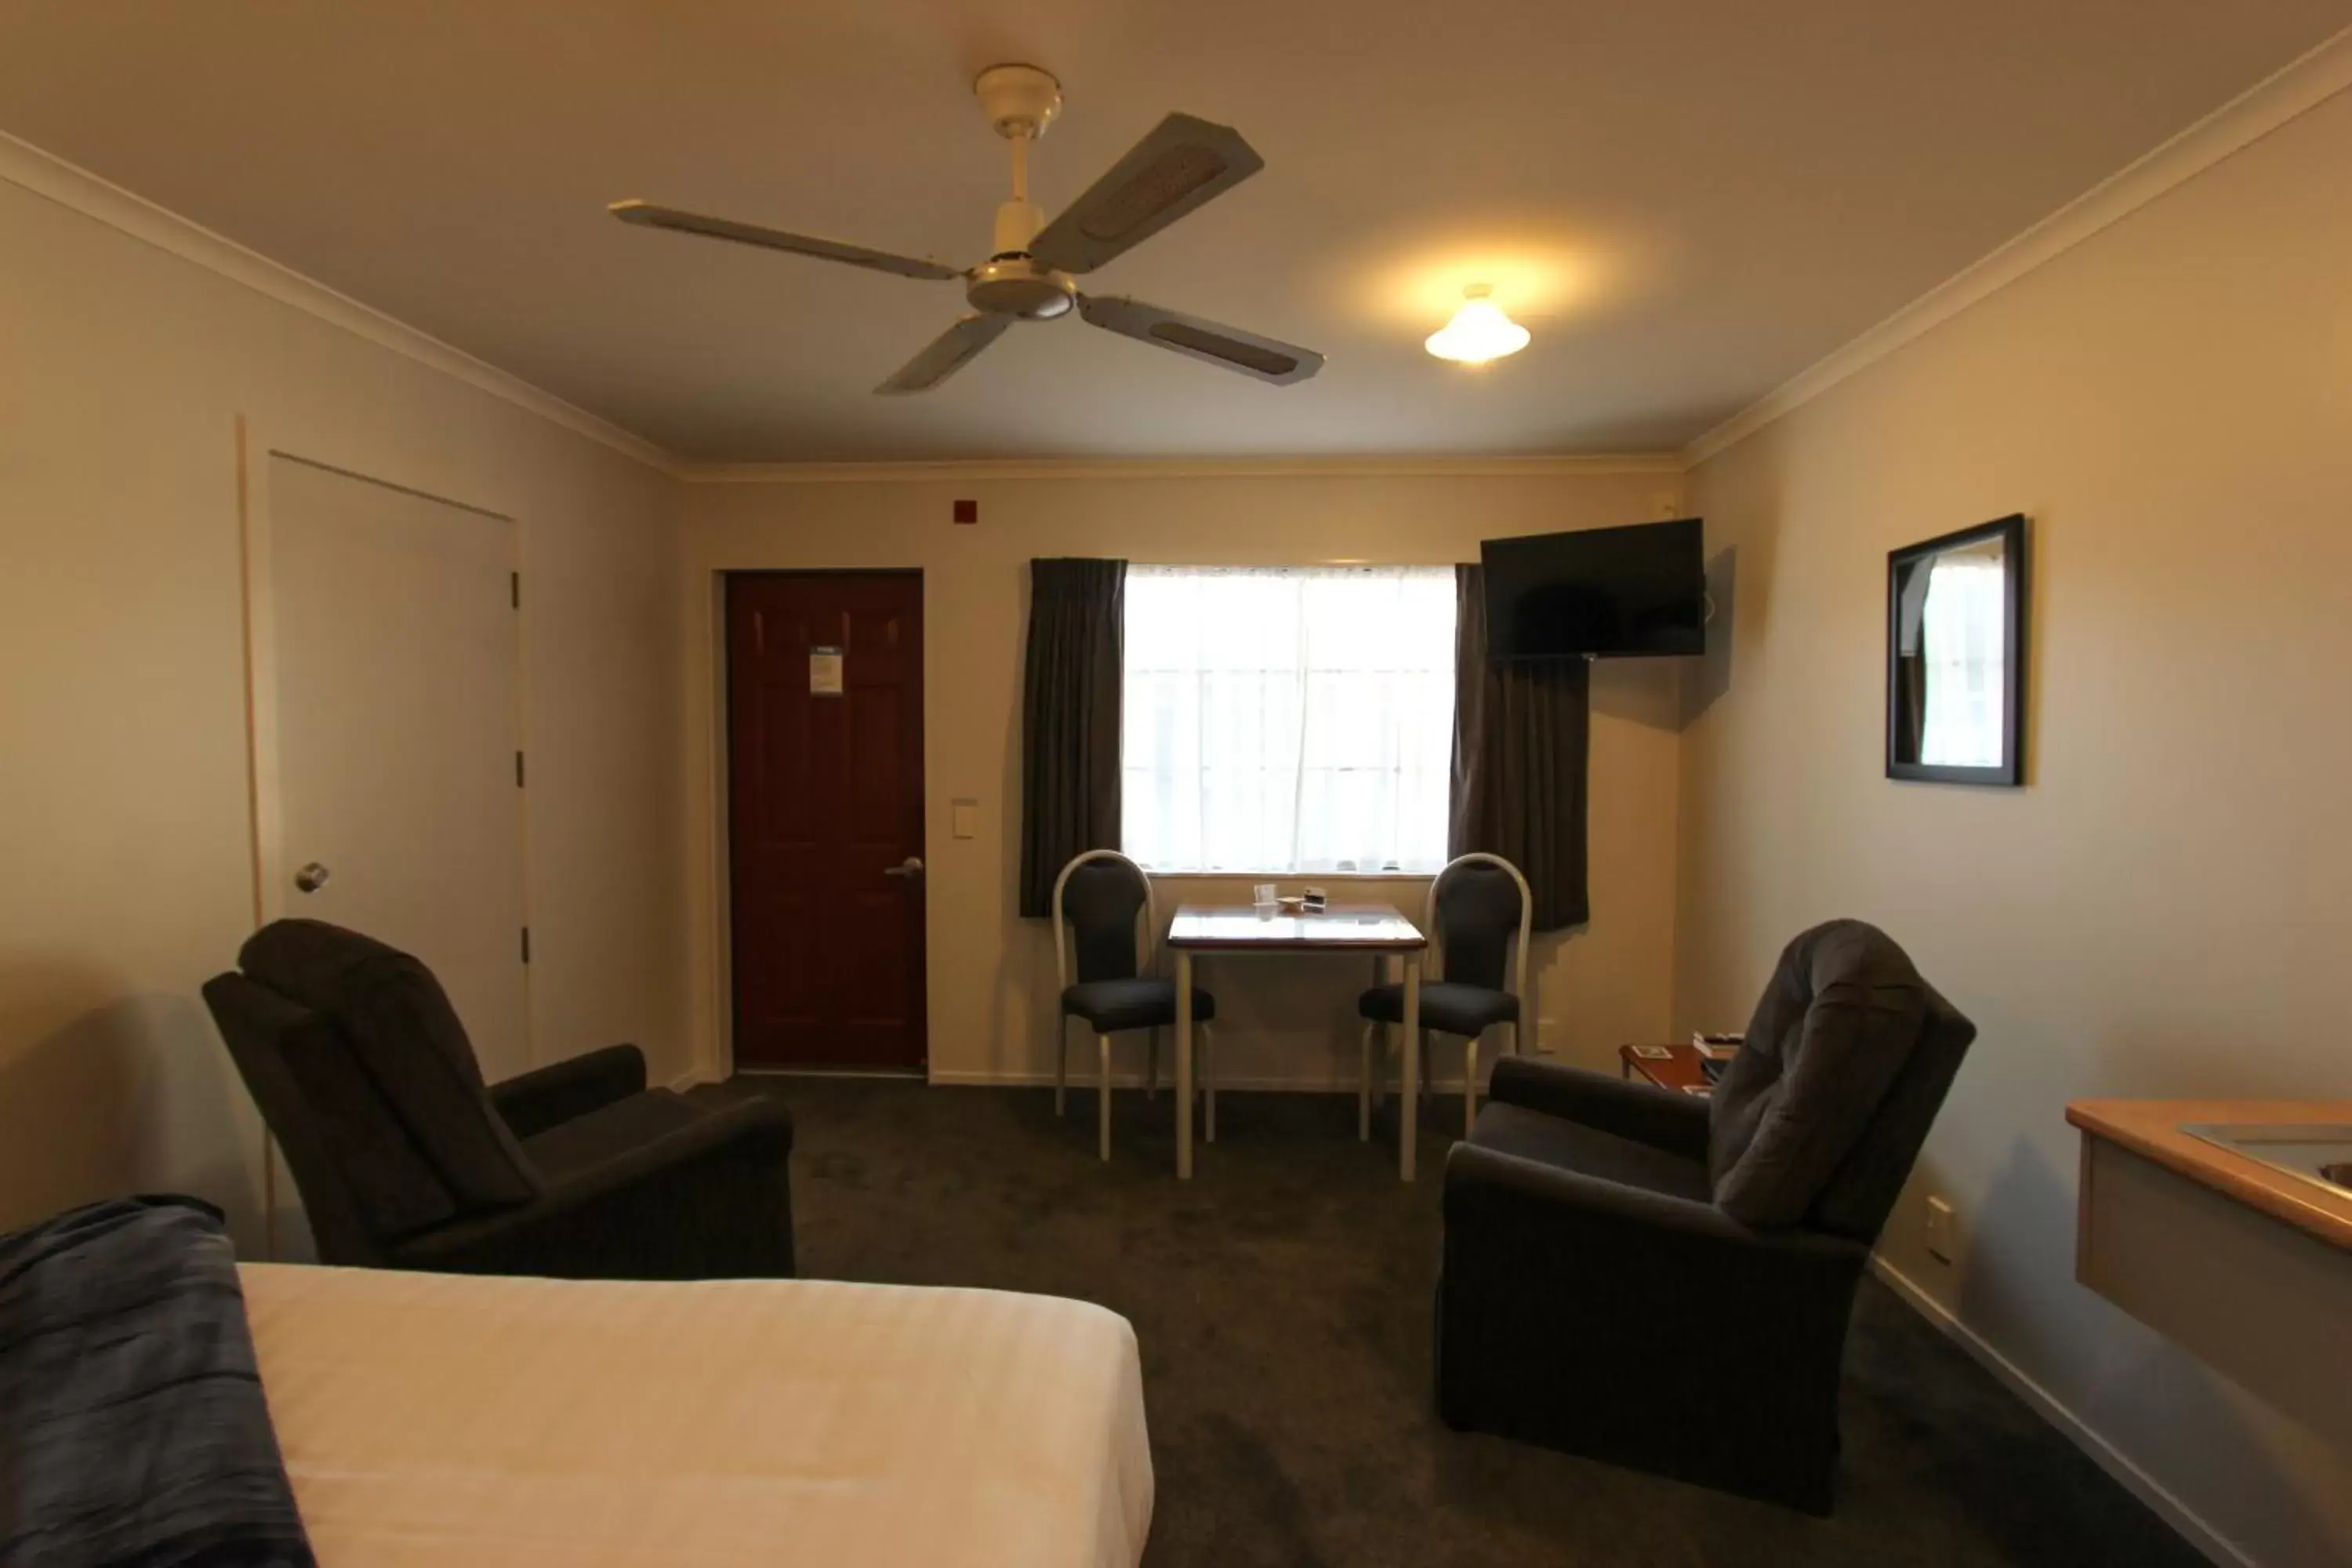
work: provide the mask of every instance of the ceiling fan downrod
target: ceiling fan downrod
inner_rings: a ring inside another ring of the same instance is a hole
[[[1027,163],[1029,148],[1057,115],[1063,100],[1058,80],[1044,69],[1021,62],[989,67],[975,79],[974,90],[993,128],[1012,144],[1012,197],[997,208],[992,260],[1002,261],[1029,255],[1031,243],[1045,223],[1042,210],[1028,199]]]

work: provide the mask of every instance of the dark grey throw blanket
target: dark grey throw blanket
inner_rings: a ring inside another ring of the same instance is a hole
[[[310,1568],[313,1563],[268,1415],[232,1251],[216,1211],[193,1199],[161,1197],[100,1202],[0,1238],[0,1568]]]

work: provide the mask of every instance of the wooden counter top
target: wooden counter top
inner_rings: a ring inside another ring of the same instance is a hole
[[[2184,1124],[2352,1124],[2352,1100],[2269,1101],[2085,1100],[2068,1103],[2066,1120],[2087,1134],[2106,1140],[2339,1247],[2352,1250],[2352,1200],[2179,1129]]]

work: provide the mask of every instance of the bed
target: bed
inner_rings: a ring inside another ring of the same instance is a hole
[[[247,1264],[239,1267],[264,1391],[304,1524],[322,1568],[495,1565],[969,1565],[973,1568],[1137,1568],[1152,1511],[1153,1489],[1136,1340],[1125,1319],[1086,1302],[1000,1292],[804,1281],[589,1282]]]

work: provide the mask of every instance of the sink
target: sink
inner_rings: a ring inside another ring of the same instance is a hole
[[[2182,1124],[2179,1131],[2259,1162],[2343,1197],[2352,1198],[2352,1124],[2295,1123],[2266,1124]]]

